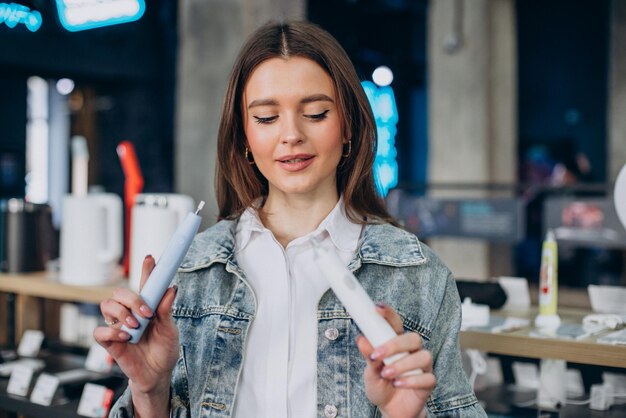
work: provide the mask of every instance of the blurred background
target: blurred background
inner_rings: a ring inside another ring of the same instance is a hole
[[[315,22],[332,33],[344,47],[354,63],[376,111],[379,124],[378,187],[403,225],[434,247],[458,277],[480,280],[506,275],[538,280],[541,242],[547,228],[560,230],[562,284],[575,287],[597,284],[624,284],[626,234],[615,218],[611,203],[612,183],[626,159],[626,121],[622,117],[626,104],[626,3],[618,0],[299,0],[191,1],[187,0],[117,1],[132,12],[124,19],[113,16],[84,20],[72,11],[72,1],[18,0],[0,2],[0,199],[18,198],[50,206],[56,230],[62,228],[61,200],[70,190],[72,171],[70,146],[72,137],[84,137],[89,152],[88,183],[90,192],[108,192],[124,197],[125,175],[116,149],[121,140],[132,143],[143,178],[143,193],[179,193],[208,201],[207,225],[215,221],[216,209],[212,194],[217,125],[226,79],[238,48],[253,29],[270,19],[301,18]]]
[[[94,346],[92,331],[102,320],[97,303],[109,296],[114,285],[137,287],[140,262],[148,252],[157,258],[183,214],[205,199],[204,228],[217,220],[213,189],[218,124],[227,78],[238,51],[248,35],[267,20],[308,19],[326,29],[338,39],[354,63],[376,117],[378,136],[375,168],[378,190],[398,222],[433,248],[455,274],[460,292],[497,308],[515,301],[527,312],[537,302],[542,243],[549,229],[558,241],[559,310],[568,323],[581,327],[590,312],[619,313],[623,326],[626,277],[626,232],[615,211],[613,189],[626,155],[626,0],[0,0],[0,345],[12,349],[27,329],[43,329],[48,349],[56,343],[64,350]],[[611,404],[594,405],[593,385],[609,382],[625,398],[623,335],[618,345],[574,341],[571,333],[545,343],[528,330],[515,334],[520,325],[497,324],[483,333],[461,332],[466,369],[476,387],[496,388],[478,394],[493,416],[539,416],[534,399],[545,383],[535,367],[554,356],[579,371],[579,378],[560,377],[558,385],[579,396],[589,392],[593,411],[608,410]],[[74,418],[79,397],[69,395],[70,407],[42,409],[35,416]],[[0,379],[0,405],[14,415],[34,406],[4,395],[5,380]],[[503,392],[512,381],[522,388],[524,380],[533,382],[524,399]],[[498,355],[503,367],[486,366],[477,349]],[[522,357],[534,361],[534,378],[514,364]],[[589,407],[561,409],[562,416],[588,416]],[[118,397],[126,382],[118,372],[119,381],[107,383]],[[595,300],[589,285],[609,285]],[[626,405],[616,409],[597,416],[623,416]],[[494,282],[516,284],[505,292]],[[572,317],[564,307],[582,310]],[[10,358],[0,349],[0,363]],[[500,334],[506,325],[514,334]]]

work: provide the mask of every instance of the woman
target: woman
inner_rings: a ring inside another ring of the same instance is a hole
[[[252,35],[238,57],[228,85],[218,137],[217,195],[221,221],[196,237],[175,279],[175,286],[166,293],[156,312],[151,312],[133,292],[121,288],[100,305],[108,327],[97,328],[94,334],[129,378],[129,388],[113,408],[111,416],[172,417],[351,417],[484,416],[462,370],[457,336],[460,323],[460,304],[454,281],[446,267],[412,235],[394,226],[375,190],[372,168],[376,142],[376,129],[372,113],[353,66],[339,44],[326,31],[306,22],[267,24]],[[380,347],[372,347],[360,333],[316,267],[311,253],[314,242],[339,256],[354,273],[398,335]],[[129,335],[119,329],[121,325],[138,326],[131,313],[154,319],[138,345],[127,344]],[[385,367],[382,359],[402,351],[409,355]],[[149,255],[144,262],[144,283],[155,262]],[[419,375],[402,375],[416,368],[424,372]]]

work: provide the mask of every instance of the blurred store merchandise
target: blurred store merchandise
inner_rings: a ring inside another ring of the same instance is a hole
[[[388,209],[392,215],[400,221],[407,230],[414,233],[421,239],[425,239],[437,237],[458,237],[472,239],[480,239],[502,243],[511,242],[516,242],[523,238],[525,224],[524,207],[523,200],[516,198],[497,197],[489,198],[438,198],[427,196],[406,188],[392,189],[386,199]]]
[[[82,196],[66,196],[63,203],[63,217],[65,221],[61,230],[61,236],[60,259],[61,263],[59,279],[61,283],[86,286],[96,286],[111,283],[116,279],[119,260],[122,255],[122,201],[118,195],[107,193],[101,193]]]
[[[124,256],[122,262],[125,277],[129,276],[131,260],[130,261],[131,242],[131,233],[133,226],[133,209],[137,195],[142,192],[144,185],[144,179],[142,173],[133,143],[129,141],[122,141],[117,145],[116,149],[122,168],[124,175],[124,215],[125,219],[124,238]]]
[[[79,322],[78,320],[80,313],[77,304],[71,303],[65,303],[60,306],[59,333],[60,342],[67,344],[78,344],[79,340],[79,328],[75,325]]]
[[[21,199],[15,198],[0,202],[0,241],[0,266],[2,271],[13,273],[44,271],[47,261],[56,256],[58,246],[56,232],[52,225],[51,207],[45,204],[34,204]]]
[[[130,241],[130,271],[129,275],[130,281],[129,285],[132,290],[139,291],[143,260],[147,255],[151,255],[158,261],[165,247],[178,226],[189,212],[194,211],[194,200],[189,196],[178,194],[138,194],[132,209],[132,221]]]
[[[525,310],[529,309],[531,305],[531,300],[527,278],[513,277],[500,277],[496,279],[502,287],[507,297],[505,304],[501,308],[505,310]]]
[[[95,304],[79,303],[65,303],[61,305],[60,311],[59,338],[62,343],[71,346],[76,346],[88,348],[94,345],[93,330],[100,325],[102,321],[99,306]]]
[[[100,313],[99,305],[91,304],[79,304],[79,316],[76,323],[78,330],[78,345],[85,347],[89,347],[96,343],[93,336],[93,330],[102,323],[102,316]]]

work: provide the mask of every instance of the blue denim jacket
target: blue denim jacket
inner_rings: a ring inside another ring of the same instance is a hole
[[[246,282],[245,274],[236,263],[234,255],[234,236],[236,221],[221,221],[197,236],[174,280],[179,290],[171,311],[180,333],[180,355],[173,372],[171,388],[171,417],[230,417],[244,358],[247,333],[255,315],[256,296]],[[458,340],[461,313],[459,296],[451,273],[430,249],[419,242],[415,236],[391,225],[366,225],[362,242],[349,266],[374,301],[387,303],[402,316],[405,329],[422,335],[424,347],[432,352],[437,384],[427,403],[427,415],[439,417],[486,417],[472,390],[462,366]],[[317,416],[322,417],[381,417],[380,411],[367,400],[362,377],[366,363],[355,344],[359,330],[332,291],[328,289],[319,302],[318,317]],[[120,418],[133,416],[131,393],[127,390],[113,407],[110,417]]]

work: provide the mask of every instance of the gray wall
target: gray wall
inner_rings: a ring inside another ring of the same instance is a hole
[[[516,179],[517,149],[517,118],[516,49],[514,9],[514,0],[473,0],[470,7],[469,2],[458,2],[454,0],[431,0],[428,34],[429,144],[429,183],[514,183]],[[497,275],[511,274],[510,248],[504,245],[494,246],[476,241],[439,238],[429,242],[457,277],[482,279]],[[438,192],[432,193],[439,196],[486,197],[485,191],[460,191]],[[453,51],[446,47],[454,31],[455,23],[460,43]]]

